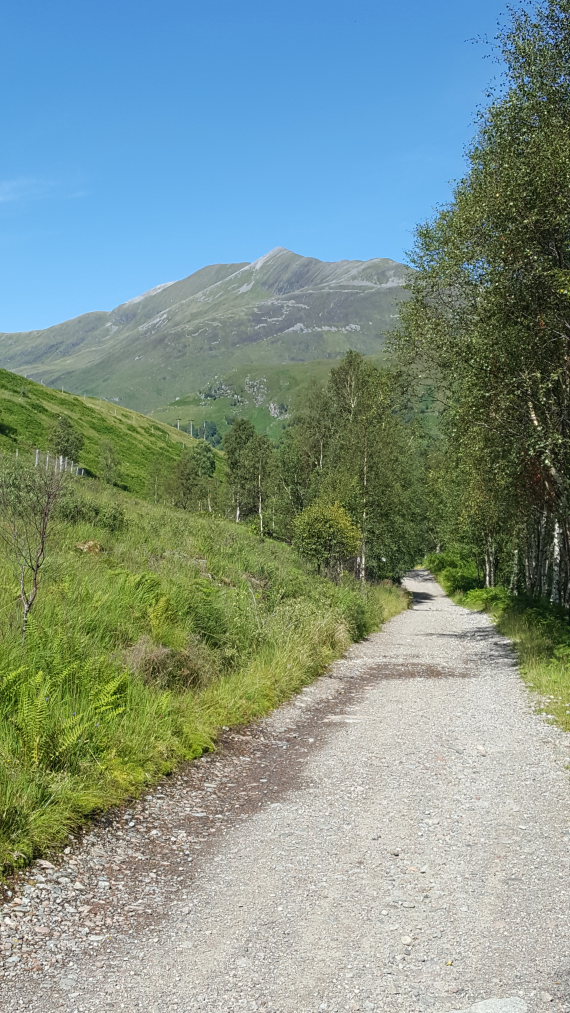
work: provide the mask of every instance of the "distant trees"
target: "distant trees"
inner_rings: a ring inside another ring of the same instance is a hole
[[[236,523],[239,523],[243,515],[253,511],[255,502],[255,476],[251,448],[252,443],[257,435],[251,422],[246,419],[237,419],[225,435],[223,444],[226,456],[228,469],[228,478],[234,502]]]
[[[424,450],[428,441],[420,423],[411,410],[404,384],[399,374],[378,368],[360,354],[350,351],[331,372],[327,382],[304,391],[303,401],[294,410],[278,444],[258,432],[248,418],[235,418],[224,435],[223,454],[218,455],[205,440],[198,440],[184,451],[164,482],[159,461],[154,463],[148,490],[155,500],[162,496],[185,510],[217,510],[231,516],[238,523],[249,522],[261,537],[271,536],[294,542],[306,559],[323,572],[335,574],[350,568],[361,581],[401,575],[419,559],[426,545]]]
[[[219,447],[222,443],[222,438],[217,425],[214,421],[205,420],[203,424],[203,438],[207,441],[214,447]]]
[[[316,501],[343,506],[360,532],[360,544],[356,559],[356,573],[362,579],[399,575],[415,563],[424,549],[425,519],[423,469],[425,435],[418,420],[411,417],[404,387],[398,375],[378,368],[358,353],[348,352],[338,367],[332,370],[326,387],[316,389],[294,413],[279,450],[280,514],[284,532],[293,532],[295,516]]]
[[[173,501],[176,505],[185,509],[202,509],[207,505],[208,511],[212,511],[212,495],[211,480],[214,474],[216,464],[214,451],[206,441],[197,441],[194,445],[185,450],[174,468],[171,480],[171,488]]]

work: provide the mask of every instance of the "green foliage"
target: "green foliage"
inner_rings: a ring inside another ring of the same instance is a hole
[[[425,498],[425,457],[429,438],[412,410],[403,380],[399,374],[379,369],[356,352],[348,352],[339,365],[332,370],[326,388],[315,387],[295,412],[280,447],[280,530],[293,533],[295,516],[317,500],[342,504],[362,534],[355,567],[361,579],[398,578],[420,558],[426,547]]]
[[[428,553],[424,560],[424,566],[437,576],[437,578],[447,593],[453,595],[459,592],[467,592],[481,587],[481,576],[478,572],[472,557],[466,548],[461,546],[456,546],[446,551],[437,553]]]
[[[170,488],[172,500],[175,505],[184,509],[198,509],[201,505],[204,509],[211,500],[213,489],[212,480],[216,467],[216,460],[215,455],[210,444],[202,440],[195,442],[193,446],[186,449],[174,467],[170,483]]]
[[[252,424],[246,419],[238,419],[226,434],[223,444],[228,466],[228,479],[231,487],[236,509],[236,521],[242,517],[255,511],[255,468],[252,450],[256,436],[255,430]]]
[[[113,532],[119,532],[126,524],[126,517],[124,509],[119,503],[101,502],[93,497],[89,498],[78,494],[69,488],[56,509],[61,520],[76,524],[82,523],[96,525]]]
[[[112,441],[107,440],[103,442],[101,449],[100,470],[100,476],[103,481],[111,485],[119,484],[121,472],[120,469],[120,456]]]
[[[17,581],[18,595],[22,612],[22,634],[26,635],[29,620],[36,603],[46,562],[55,512],[65,489],[66,477],[61,471],[32,467],[28,462],[17,459],[0,457],[0,548],[10,568],[12,580]]]
[[[452,595],[458,592],[467,592],[480,587],[480,579],[472,569],[467,571],[459,567],[447,566],[439,572],[439,579],[442,585],[448,594]]]
[[[338,504],[330,505],[320,502],[316,502],[307,508],[294,519],[294,544],[301,555],[306,559],[320,572],[326,572],[330,574],[338,574],[358,552],[362,535],[345,509]]]
[[[516,606],[516,599],[512,592],[506,588],[501,586],[496,587],[469,589],[460,588],[457,590],[467,590],[465,596],[461,598],[461,603],[467,607],[479,611],[488,611],[496,617],[500,617],[508,610],[513,610]]]
[[[569,0],[544,0],[510,10],[510,21],[498,37],[498,50],[505,69],[503,80],[481,112],[465,178],[457,184],[451,203],[418,229],[413,264],[417,269],[410,286],[412,299],[403,307],[400,352],[443,393],[445,442],[438,466],[440,479],[429,484],[440,505],[444,486],[450,508],[440,510],[440,523],[432,526],[433,544],[459,541],[475,546],[476,562],[488,585],[502,582],[536,596],[547,594],[570,605],[570,380],[568,370],[570,291],[570,8]]]
[[[349,584],[338,586],[307,572],[288,545],[252,536],[244,526],[134,500],[114,489],[84,480],[67,500],[47,565],[43,593],[30,620],[25,644],[11,620],[14,610],[14,581],[5,555],[0,550],[0,867],[14,867],[62,840],[85,815],[133,795],[181,761],[213,747],[219,726],[250,720],[268,711],[313,678],[354,639],[365,635],[396,609],[406,606],[405,596],[395,588],[374,588],[364,594]],[[125,512],[126,523],[113,530],[105,529],[104,551],[94,556],[77,552],[76,543],[92,537],[92,527],[114,506]]]
[[[2,415],[0,423],[0,452],[13,454],[17,448],[21,456],[28,456],[32,459],[36,448],[42,451],[50,450],[52,433],[60,417],[67,417],[84,440],[80,463],[88,472],[136,493],[154,499],[155,487],[149,478],[152,462],[158,459],[166,472],[176,462],[183,448],[194,443],[187,434],[109,402],[76,396],[27,381],[27,398],[21,396],[22,378],[0,368],[0,396],[2,404]]]
[[[76,427],[67,415],[61,415],[57,420],[52,428],[49,446],[49,449],[53,451],[55,455],[77,462],[84,444],[84,438],[82,434]]]

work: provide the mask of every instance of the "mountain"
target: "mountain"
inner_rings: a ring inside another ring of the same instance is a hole
[[[79,393],[94,394],[146,412],[197,391],[231,371],[308,361],[335,359],[350,347],[370,355],[381,351],[387,331],[393,327],[410,269],[392,260],[322,262],[278,247],[254,262],[205,267],[182,281],[164,284],[108,312],[92,312],[42,331],[0,334],[0,364],[6,368]]]
[[[51,431],[58,419],[65,415],[85,439],[79,463],[93,475],[101,475],[104,448],[111,444],[117,459],[117,482],[128,491],[143,494],[148,491],[149,474],[159,461],[163,468],[178,458],[183,447],[193,444],[190,436],[127,408],[93,398],[65,393],[33,382],[0,368],[0,454],[32,454],[36,448],[44,452],[49,450]]]

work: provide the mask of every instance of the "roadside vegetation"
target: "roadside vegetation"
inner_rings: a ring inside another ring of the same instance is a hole
[[[315,677],[354,640],[360,639],[407,603],[403,592],[392,586],[368,587],[365,595],[350,577],[337,584],[309,573],[288,545],[258,538],[242,525],[143,502],[75,479],[61,501],[38,596],[23,639],[17,575],[7,553],[0,560],[0,865],[5,869],[22,863],[61,840],[81,818],[136,793],[183,761],[213,747],[220,726],[248,722],[271,709]]]
[[[423,549],[418,531],[421,435],[408,419],[409,405],[398,379],[350,352],[324,385],[312,391],[310,409],[297,411],[278,446],[258,433],[246,418],[229,427],[221,452],[185,434],[185,445],[171,440],[168,429],[102,403],[88,403],[3,373],[0,418],[4,453],[0,465],[0,868],[8,871],[58,843],[84,818],[135,794],[181,763],[213,747],[220,727],[246,723],[262,715],[320,674],[335,657],[408,605],[407,595],[394,583]],[[143,494],[137,499],[124,486]]]
[[[30,384],[18,391],[19,378],[7,377],[1,409],[5,453],[0,462],[0,868],[8,871],[62,840],[85,817],[137,793],[180,763],[212,748],[220,727],[248,722],[267,712],[322,672],[330,661],[408,604],[405,593],[382,577],[396,574],[416,550],[411,542],[390,560],[390,574],[380,571],[371,535],[369,572],[364,573],[363,526],[357,523],[363,501],[358,495],[359,459],[346,460],[343,480],[332,484],[334,459],[340,466],[343,428],[359,437],[356,414],[339,417],[339,433],[303,426],[278,448],[243,419],[230,428],[222,455],[205,442],[186,438],[186,447],[173,443],[158,457],[146,455],[149,444],[162,445],[162,434],[114,415],[114,410]],[[357,356],[343,377],[363,380],[368,369]],[[137,499],[121,489],[124,474],[145,494]],[[97,462],[99,478],[80,477],[84,460]],[[28,418],[38,412],[43,425],[24,438]],[[328,518],[327,539],[321,533],[323,517]],[[296,484],[294,497],[284,477]]]
[[[468,606],[488,609],[518,648],[525,677],[546,699],[546,710],[569,728],[570,688],[570,279],[570,77],[570,0],[544,0],[512,9],[496,41],[504,73],[480,114],[464,177],[457,185],[451,202],[418,229],[412,261],[415,270],[396,343],[401,362],[407,364],[410,376],[432,385],[441,423],[426,453],[427,542],[435,552],[426,559],[446,589]]]

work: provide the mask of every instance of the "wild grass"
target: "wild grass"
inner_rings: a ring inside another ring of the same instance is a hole
[[[101,448],[106,443],[111,444],[118,458],[118,485],[143,496],[147,490],[149,474],[155,466],[167,467],[177,460],[184,446],[194,443],[188,435],[162,423],[118,405],[95,398],[78,396],[47,387],[0,368],[0,451],[11,454],[32,452],[36,448],[45,451],[49,450],[51,431],[59,416],[68,416],[84,439],[80,463],[94,475],[101,475]]]
[[[148,504],[87,481],[81,484],[81,498],[92,498],[98,510],[66,511],[57,522],[39,598],[22,641],[16,577],[7,558],[0,557],[0,869],[8,870],[59,844],[83,818],[140,792],[179,763],[213,748],[220,726],[246,723],[267,712],[322,672],[332,659],[408,604],[403,591],[386,584],[363,591],[353,582],[338,586],[309,574],[288,545],[260,539],[240,525]],[[122,523],[106,523],[120,515]]]

